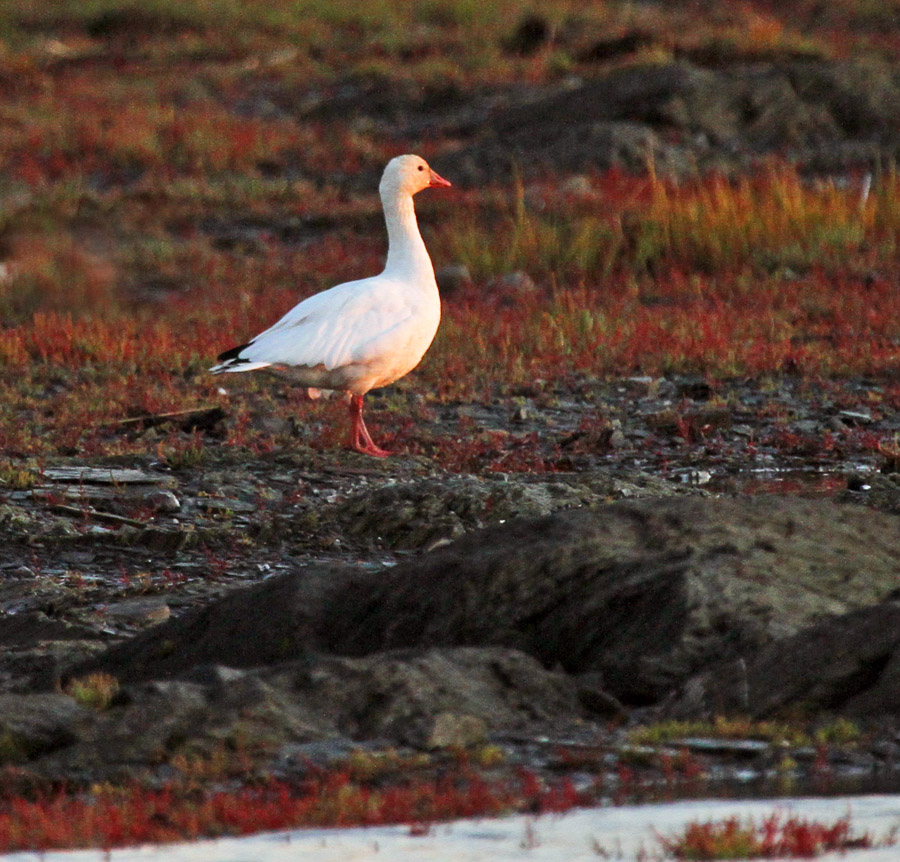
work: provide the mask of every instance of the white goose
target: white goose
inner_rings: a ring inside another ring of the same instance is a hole
[[[434,338],[440,321],[440,299],[431,261],[418,228],[412,196],[425,188],[451,186],[416,155],[402,155],[391,160],[385,168],[379,187],[390,242],[384,270],[376,276],[341,284],[303,300],[272,326],[248,342],[219,354],[220,364],[210,369],[214,373],[249,371],[273,366],[289,373],[291,378],[314,391],[319,388],[345,391],[349,395],[351,423],[350,449],[381,458],[389,454],[374,443],[363,421],[363,396],[371,389],[387,385],[406,375],[418,364]]]

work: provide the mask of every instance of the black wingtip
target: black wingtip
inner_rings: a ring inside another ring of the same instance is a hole
[[[234,347],[227,350],[218,355],[217,360],[221,362],[232,360],[238,361],[240,359],[239,354],[253,342],[249,342]]]

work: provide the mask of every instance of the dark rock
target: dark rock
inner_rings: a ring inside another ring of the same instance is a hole
[[[130,43],[134,43],[150,34],[172,36],[194,29],[189,19],[175,12],[148,10],[137,7],[125,9],[104,11],[87,18],[84,24],[85,32],[94,39],[123,39]]]
[[[448,157],[447,170],[465,181],[478,182],[514,171],[524,176],[618,167],[643,172],[651,159],[657,172],[691,173],[699,169],[744,169],[760,154],[776,152],[815,169],[833,171],[868,164],[873,170],[900,150],[900,74],[887,64],[876,60],[831,62],[806,58],[755,62],[730,61],[719,68],[701,68],[687,61],[616,68],[574,86],[547,91],[529,101],[497,111],[477,127],[468,149]]]
[[[315,705],[289,691],[284,691],[253,674],[244,674],[226,684],[215,681],[205,685],[181,680],[152,681],[126,687],[119,695],[123,705],[111,707],[68,746],[43,759],[38,766],[47,773],[80,771],[113,779],[125,778],[129,770],[143,769],[163,763],[180,754],[212,756],[224,746],[232,748],[247,747],[257,752],[274,751],[286,740],[309,741],[337,734]]]
[[[799,95],[792,85],[790,80],[778,66],[748,67],[740,78],[738,102],[742,108],[742,119],[745,124],[742,139],[756,151],[795,149],[815,146],[825,141],[836,140],[841,137],[840,128],[825,105],[818,102],[806,103]]]
[[[159,489],[150,492],[144,496],[144,500],[155,512],[167,514],[178,512],[181,508],[181,503],[172,491]]]
[[[0,648],[6,650],[14,648],[20,649],[37,646],[51,642],[88,640],[92,639],[103,640],[102,636],[98,635],[89,628],[58,619],[52,619],[39,610],[21,613],[5,614],[0,617]]]
[[[575,677],[578,698],[582,705],[589,713],[609,719],[623,720],[627,715],[627,711],[620,701],[605,690],[602,674],[594,672],[581,673]]]
[[[98,653],[109,640],[108,635],[101,635],[89,627],[50,617],[41,610],[0,615],[0,651],[4,657],[0,675],[0,690],[7,692],[21,692],[33,689],[50,690],[59,679],[61,669],[76,659]]]
[[[611,504],[592,511],[571,511],[534,519],[517,519],[464,537],[439,550],[382,571],[313,567],[233,594],[196,613],[158,626],[72,671],[106,670],[123,681],[171,676],[203,662],[245,667],[277,663],[316,651],[360,657],[391,649],[497,645],[517,649],[571,673],[601,671],[608,691],[627,704],[655,703],[712,661],[748,655],[777,639],[792,635],[823,616],[878,604],[896,584],[900,567],[895,518],[856,507],[786,498],[710,499],[693,497]]]
[[[711,384],[704,376],[697,375],[676,378],[673,382],[677,396],[681,398],[689,398],[693,400],[708,400],[714,395],[714,390]]]
[[[606,120],[638,122],[654,126],[668,126],[707,134],[721,141],[735,136],[740,116],[735,106],[734,85],[717,73],[683,64],[676,63],[667,65],[640,65],[624,67],[585,82],[583,86],[550,98],[543,103],[511,111],[498,122],[499,132],[513,133],[518,131],[531,134],[554,123],[561,130],[575,122]]]
[[[832,63],[816,62],[794,64],[786,70],[793,87],[804,102],[822,104],[844,133],[850,136],[871,135],[877,136],[895,135],[900,127],[900,76],[894,68],[880,61],[851,60]]]
[[[784,713],[813,715],[825,712],[857,717],[894,716],[900,711],[900,603],[892,599],[877,605],[826,619],[790,637],[775,641],[736,660],[719,664],[691,681],[689,698],[682,697],[672,710],[675,714],[737,712],[756,718],[770,717]]]
[[[217,664],[239,667],[270,665],[305,657],[310,645],[317,641],[318,626],[326,624],[324,600],[326,595],[345,586],[353,570],[330,566],[310,566],[298,576],[274,578],[231,594],[188,615],[171,620],[119,645],[103,656],[76,666],[70,674],[77,677],[93,670],[105,669],[122,681],[172,678],[198,665]]]
[[[70,697],[60,694],[47,694],[27,695],[9,694],[0,696],[0,763],[22,763],[73,743],[96,716],[77,704]]]
[[[520,56],[530,56],[548,41],[550,37],[550,25],[544,17],[534,14],[524,17],[506,44],[507,50]]]
[[[847,490],[839,492],[837,496],[839,500],[847,502],[863,503],[883,511],[900,514],[900,474],[896,473],[885,475],[878,473],[872,473],[865,475],[854,474],[848,477]]]
[[[652,702],[709,660],[747,650],[797,631],[820,615],[875,603],[894,587],[900,568],[894,519],[825,504],[774,498],[748,500],[683,499],[610,505],[595,511],[568,512],[541,519],[521,519],[462,538],[445,549],[389,571],[355,589],[352,605],[336,594],[325,646],[332,651],[364,654],[386,648],[456,644],[505,644],[535,655],[547,666],[561,665],[570,672],[601,670],[610,693],[630,703]]]
[[[596,41],[579,53],[578,58],[580,62],[606,62],[620,56],[633,53],[640,49],[652,46],[655,41],[653,34],[632,30],[619,37]]]
[[[342,733],[354,739],[381,738],[425,748],[477,742],[489,731],[521,729],[535,723],[577,720],[583,713],[573,680],[565,674],[544,670],[536,660],[515,650],[493,647],[391,651],[358,658],[323,657],[315,662],[308,675],[292,684],[315,704],[319,713],[328,717]]]
[[[70,699],[54,695],[0,699],[0,754],[8,760],[34,759],[49,751],[36,767],[49,773],[78,771],[119,779],[128,771],[167,762],[179,755],[212,755],[223,745],[274,754],[284,747],[319,741],[375,739],[427,749],[470,746],[483,742],[489,733],[578,721],[584,712],[571,677],[543,669],[536,660],[517,651],[499,648],[460,648],[410,652],[390,652],[357,658],[323,656],[245,672],[210,665],[194,669],[182,679],[139,683],[124,688],[117,705],[74,730],[75,720],[83,713]],[[66,707],[61,720],[56,717],[60,707]]]
[[[688,170],[690,159],[670,143],[663,144],[658,134],[674,129],[703,134],[716,141],[731,140],[738,135],[740,112],[734,93],[735,85],[716,73],[681,64],[664,65],[643,65],[618,69],[542,99],[498,113],[483,130],[470,151],[450,158],[447,170],[470,181],[491,175],[527,165],[529,173],[551,168],[558,172],[576,172],[591,168],[603,170],[616,167],[643,172],[650,161],[664,168],[674,160],[681,160],[675,171]]]
[[[543,515],[562,509],[594,505],[604,502],[616,492],[617,485],[611,482],[592,485],[583,480],[574,482],[552,481],[522,483],[462,476],[446,479],[428,479],[388,485],[359,492],[320,514],[324,520],[335,519],[346,534],[359,538],[368,538],[392,548],[427,548],[442,540],[456,538],[468,531],[523,515]]]
[[[443,266],[435,272],[435,278],[442,297],[448,299],[463,292],[467,288],[472,287],[472,276],[467,266],[460,264]]]

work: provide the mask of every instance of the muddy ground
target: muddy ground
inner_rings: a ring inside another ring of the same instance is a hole
[[[57,458],[31,477],[32,488],[2,490],[0,568],[4,573],[3,610],[8,613],[40,613],[114,638],[166,617],[165,605],[177,613],[232,588],[308,562],[349,562],[380,565],[418,554],[475,529],[509,519],[627,499],[678,494],[794,493],[806,496],[830,495],[894,512],[900,504],[894,492],[894,462],[872,443],[900,432],[900,417],[885,405],[872,409],[882,387],[870,381],[810,383],[788,378],[774,382],[735,381],[711,386],[699,377],[582,381],[574,391],[544,391],[485,404],[440,405],[430,434],[451,438],[488,431],[503,432],[497,450],[536,449],[543,457],[547,472],[449,474],[426,458],[396,454],[383,462],[343,450],[316,451],[300,444],[258,457],[221,447],[209,435],[202,464],[174,469],[148,456],[100,459]],[[158,596],[148,621],[141,607],[117,603]],[[370,396],[373,427],[379,422],[377,392]]]
[[[301,444],[255,458],[217,445],[217,425],[230,421],[227,412],[208,421],[204,462],[175,470],[151,458],[58,459],[32,477],[33,487],[3,490],[0,506],[0,674],[4,760],[42,781],[165,776],[180,756],[214,757],[221,746],[239,751],[256,770],[301,774],[311,762],[336,763],[358,749],[442,752],[499,745],[505,764],[610,776],[634,761],[651,786],[672,781],[671,754],[633,753],[627,728],[663,718],[710,718],[723,712],[820,724],[844,715],[864,729],[852,745],[834,748],[829,781],[894,781],[893,672],[893,593],[900,582],[900,559],[893,556],[900,491],[895,462],[870,444],[900,426],[873,382],[732,381],[712,387],[699,377],[581,381],[573,388],[437,408],[438,435],[502,431],[503,447],[538,446],[549,468],[546,472],[450,474],[427,459],[396,454],[383,462],[340,450],[315,451]],[[690,740],[689,778],[754,774],[759,781],[783,780],[784,748],[772,743],[729,744]],[[105,711],[82,707],[60,691],[97,670],[113,675],[121,687]],[[781,664],[802,648],[839,671],[797,680]],[[804,781],[825,762],[808,740],[795,751],[795,779]],[[513,615],[474,622],[482,608],[506,603]],[[758,675],[759,706],[733,681]],[[571,573],[549,586],[540,580],[547,571]],[[474,604],[457,620],[453,611],[474,594]],[[372,399],[372,427],[379,423],[378,397]],[[777,677],[787,682],[780,696],[769,682]],[[528,609],[531,594],[550,603]],[[813,632],[812,647],[792,642]],[[505,559],[518,587],[505,582]],[[872,648],[872,629],[885,636]]]

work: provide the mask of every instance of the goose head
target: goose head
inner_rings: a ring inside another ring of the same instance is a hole
[[[452,184],[440,176],[431,168],[424,159],[416,155],[401,155],[391,160],[385,168],[379,187],[382,196],[414,195],[425,188],[434,187],[448,187]]]

